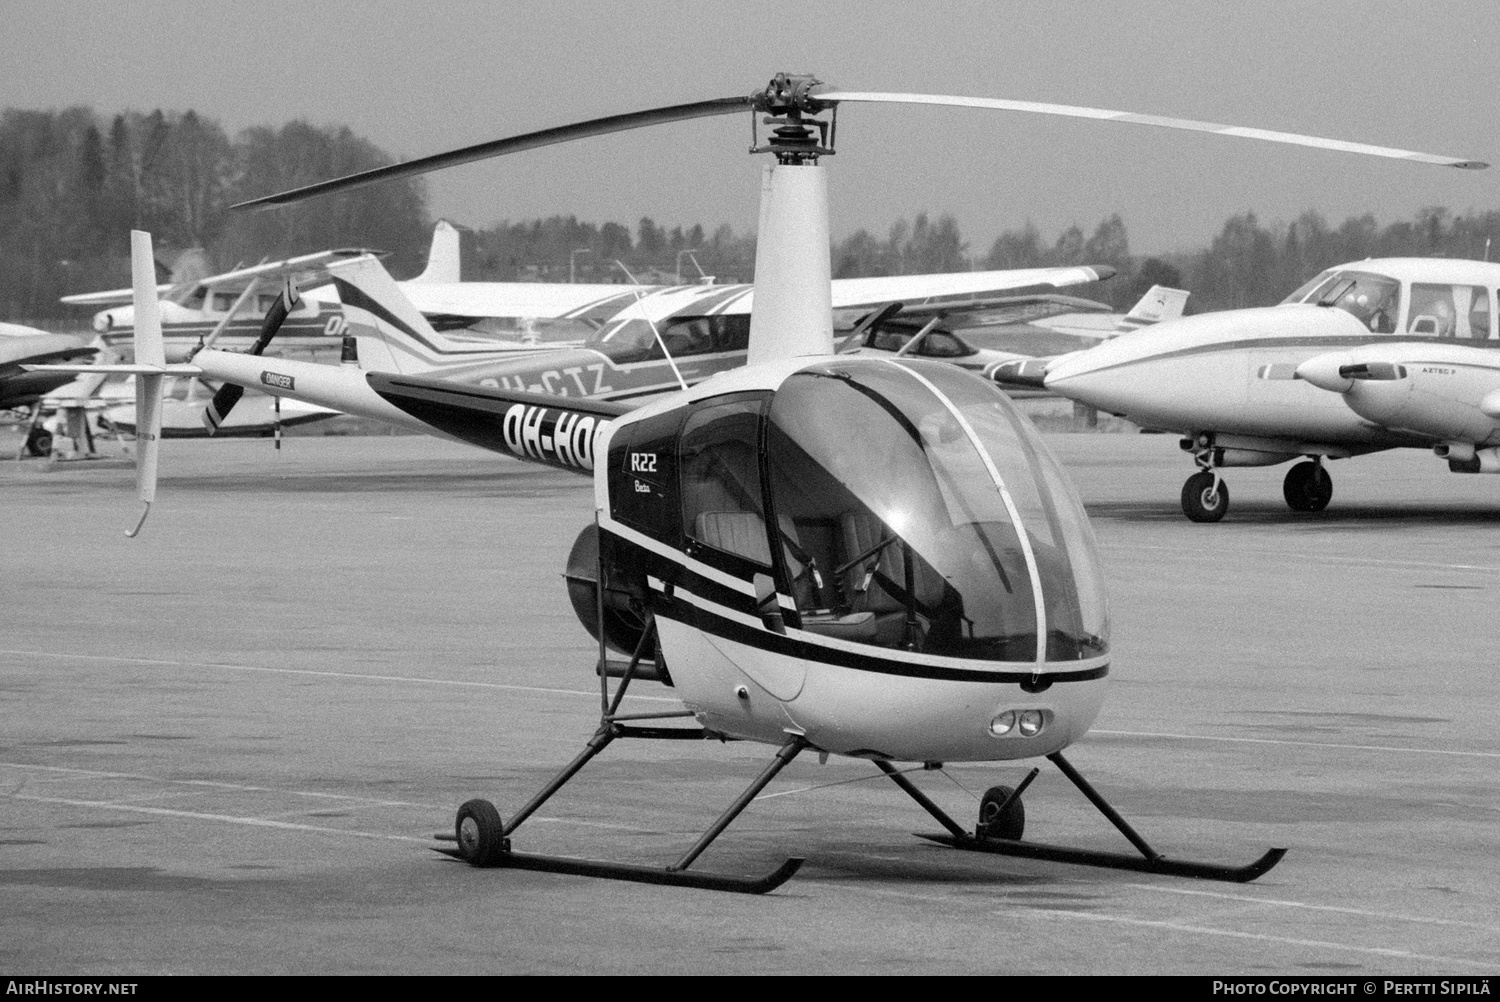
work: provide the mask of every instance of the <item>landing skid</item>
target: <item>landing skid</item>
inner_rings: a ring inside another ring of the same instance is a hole
[[[693,871],[689,868],[701,854],[808,743],[799,736],[791,737],[750,785],[677,862],[665,868],[574,857],[516,853],[511,848],[511,834],[592,759],[617,738],[700,740],[716,736],[698,727],[655,726],[654,721],[691,716],[688,710],[623,715],[618,711],[631,680],[638,677],[660,677],[654,665],[644,663],[644,654],[651,649],[655,634],[654,617],[647,624],[630,662],[620,671],[608,658],[601,628],[598,669],[601,687],[601,723],[583,751],[505,824],[491,802],[471,799],[458,810],[453,835],[440,834],[436,837],[455,846],[435,846],[434,850],[480,867],[500,867],[761,895],[777,888],[797,872],[805,860],[791,856],[769,874],[755,877]],[[609,678],[619,677],[621,682],[611,695]],[[598,600],[602,607],[603,588],[599,588]],[[602,624],[603,608],[597,610]]]
[[[1154,850],[1113,808],[1059,752],[1047,756],[1139,851],[1140,856],[1073,848],[1013,839],[985,837],[967,832],[886,763],[877,764],[948,830],[948,834],[918,834],[921,838],[962,850],[1174,876],[1243,883],[1255,880],[1275,867],[1285,855],[1286,848],[1271,848],[1249,865],[1238,866],[1169,859]],[[1038,771],[1034,769],[1021,786],[1026,786]]]

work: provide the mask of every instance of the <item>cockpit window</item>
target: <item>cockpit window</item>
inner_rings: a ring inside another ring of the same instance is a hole
[[[1316,276],[1281,301],[1281,305],[1301,303],[1308,301],[1313,293],[1331,280],[1333,272],[1325,271]]]
[[[937,358],[958,358],[975,354],[975,350],[949,331],[935,330],[927,332],[918,346],[907,353],[911,356]],[[916,331],[906,327],[878,327],[866,338],[866,346],[886,351],[899,352],[909,343]]]
[[[771,406],[767,446],[770,495],[785,537],[798,549],[788,567],[806,567],[792,587],[804,624],[832,617],[845,621],[861,617],[870,625],[865,642],[950,656],[998,661],[1038,661],[1038,596],[1046,623],[1046,660],[1087,658],[1106,651],[1107,619],[1092,538],[1072,493],[1031,427],[999,391],[943,364],[850,361],[794,374],[777,391]]]
[[[686,420],[679,444],[684,535],[691,541],[768,568],[772,564],[765,524],[757,450],[763,398],[739,398],[697,406]]]
[[[1411,302],[1407,327],[1409,333],[1440,337],[1487,338],[1490,333],[1490,318],[1488,290],[1481,286],[1422,283],[1413,283],[1411,287]]]
[[[1399,309],[1400,284],[1397,280],[1377,274],[1348,270],[1333,273],[1319,283],[1302,300],[1295,300],[1296,292],[1284,302],[1300,301],[1341,309],[1351,314],[1374,333],[1394,333]]]
[[[748,350],[749,318],[747,314],[722,316],[679,317],[658,321],[656,327],[673,358],[723,352]],[[650,323],[643,319],[630,319],[607,325],[587,340],[586,346],[605,354],[618,364],[664,359],[660,344]]]

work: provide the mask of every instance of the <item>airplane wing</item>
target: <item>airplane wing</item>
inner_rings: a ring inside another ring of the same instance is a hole
[[[539,319],[614,319],[641,299],[662,295],[693,301],[695,309],[717,314],[749,314],[753,304],[753,287],[748,284],[680,287],[592,284],[463,282],[459,283],[406,283],[402,289],[418,311],[427,316],[474,317],[527,317]],[[1014,296],[1018,290],[1058,288],[1104,280],[1115,273],[1108,265],[840,279],[832,281],[832,306],[837,310],[876,306],[893,301],[902,302],[908,312],[922,306],[994,304],[1001,293]]]
[[[242,288],[254,279],[273,279],[288,275],[295,275],[303,286],[326,283],[328,279],[325,266],[332,261],[367,254],[379,255],[384,252],[342,247],[237,269],[204,278],[194,283],[194,287],[210,289],[225,288]],[[133,292],[131,288],[62,296],[61,302],[71,305],[110,305],[131,302]],[[164,295],[174,289],[173,284],[157,285],[158,295]]]
[[[999,293],[1015,294],[1019,290],[1048,287],[1059,288],[1105,280],[1115,274],[1115,269],[1107,266],[1078,266],[1074,267],[1009,270],[839,279],[832,281],[832,304],[835,309],[896,301],[904,302],[906,311],[922,305],[964,302],[980,302]],[[749,311],[751,297],[746,297],[745,312]]]

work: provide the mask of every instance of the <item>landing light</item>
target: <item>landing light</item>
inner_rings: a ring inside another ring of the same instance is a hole
[[[1007,710],[994,717],[990,724],[990,732],[996,736],[1002,736],[1008,734],[1016,724],[1016,715],[1014,711]]]
[[[1043,729],[1044,721],[1042,712],[1038,710],[1025,710],[1019,716],[1019,729],[1022,735],[1028,737],[1037,735]]]

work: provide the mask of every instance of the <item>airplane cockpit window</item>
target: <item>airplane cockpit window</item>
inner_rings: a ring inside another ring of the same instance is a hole
[[[1332,280],[1333,272],[1325,271],[1316,276],[1293,292],[1282,301],[1280,305],[1303,303],[1312,300],[1312,294],[1317,290],[1321,290],[1323,286]]]
[[[764,513],[758,455],[759,425],[765,397],[761,395],[709,402],[694,409],[685,422],[679,445],[683,531],[692,553],[694,543],[731,555],[768,569],[772,564]]]
[[[957,358],[976,354],[975,350],[955,335],[947,331],[934,329],[926,334],[919,345],[907,353],[913,356],[937,358]],[[865,346],[885,351],[900,352],[911,340],[918,330],[908,327],[877,326],[866,337]]]
[[[1040,440],[999,391],[942,364],[851,360],[798,372],[786,380],[771,402],[766,445],[771,502],[783,531],[801,551],[786,567],[804,628],[881,646],[993,661],[1031,661],[1037,659],[1038,618],[1046,618],[1045,656],[1051,660],[1091,657],[1107,650],[1107,613],[1094,543],[1081,509]]]
[[[226,312],[231,309],[238,298],[239,293],[227,292],[213,292],[211,299],[212,305],[211,309],[216,312]]]
[[[1397,280],[1381,275],[1355,271],[1339,271],[1315,288],[1305,301],[1321,306],[1341,309],[1351,314],[1374,333],[1394,333],[1399,309],[1400,284]]]
[[[706,317],[676,317],[657,322],[657,329],[673,358],[748,349],[749,315]],[[585,345],[603,353],[617,363],[657,360],[664,358],[656,333],[648,321],[641,319],[632,319],[608,325],[588,340]]]
[[[1487,338],[1490,333],[1490,315],[1487,289],[1480,286],[1428,283],[1412,283],[1407,328],[1409,333],[1448,338]]]

